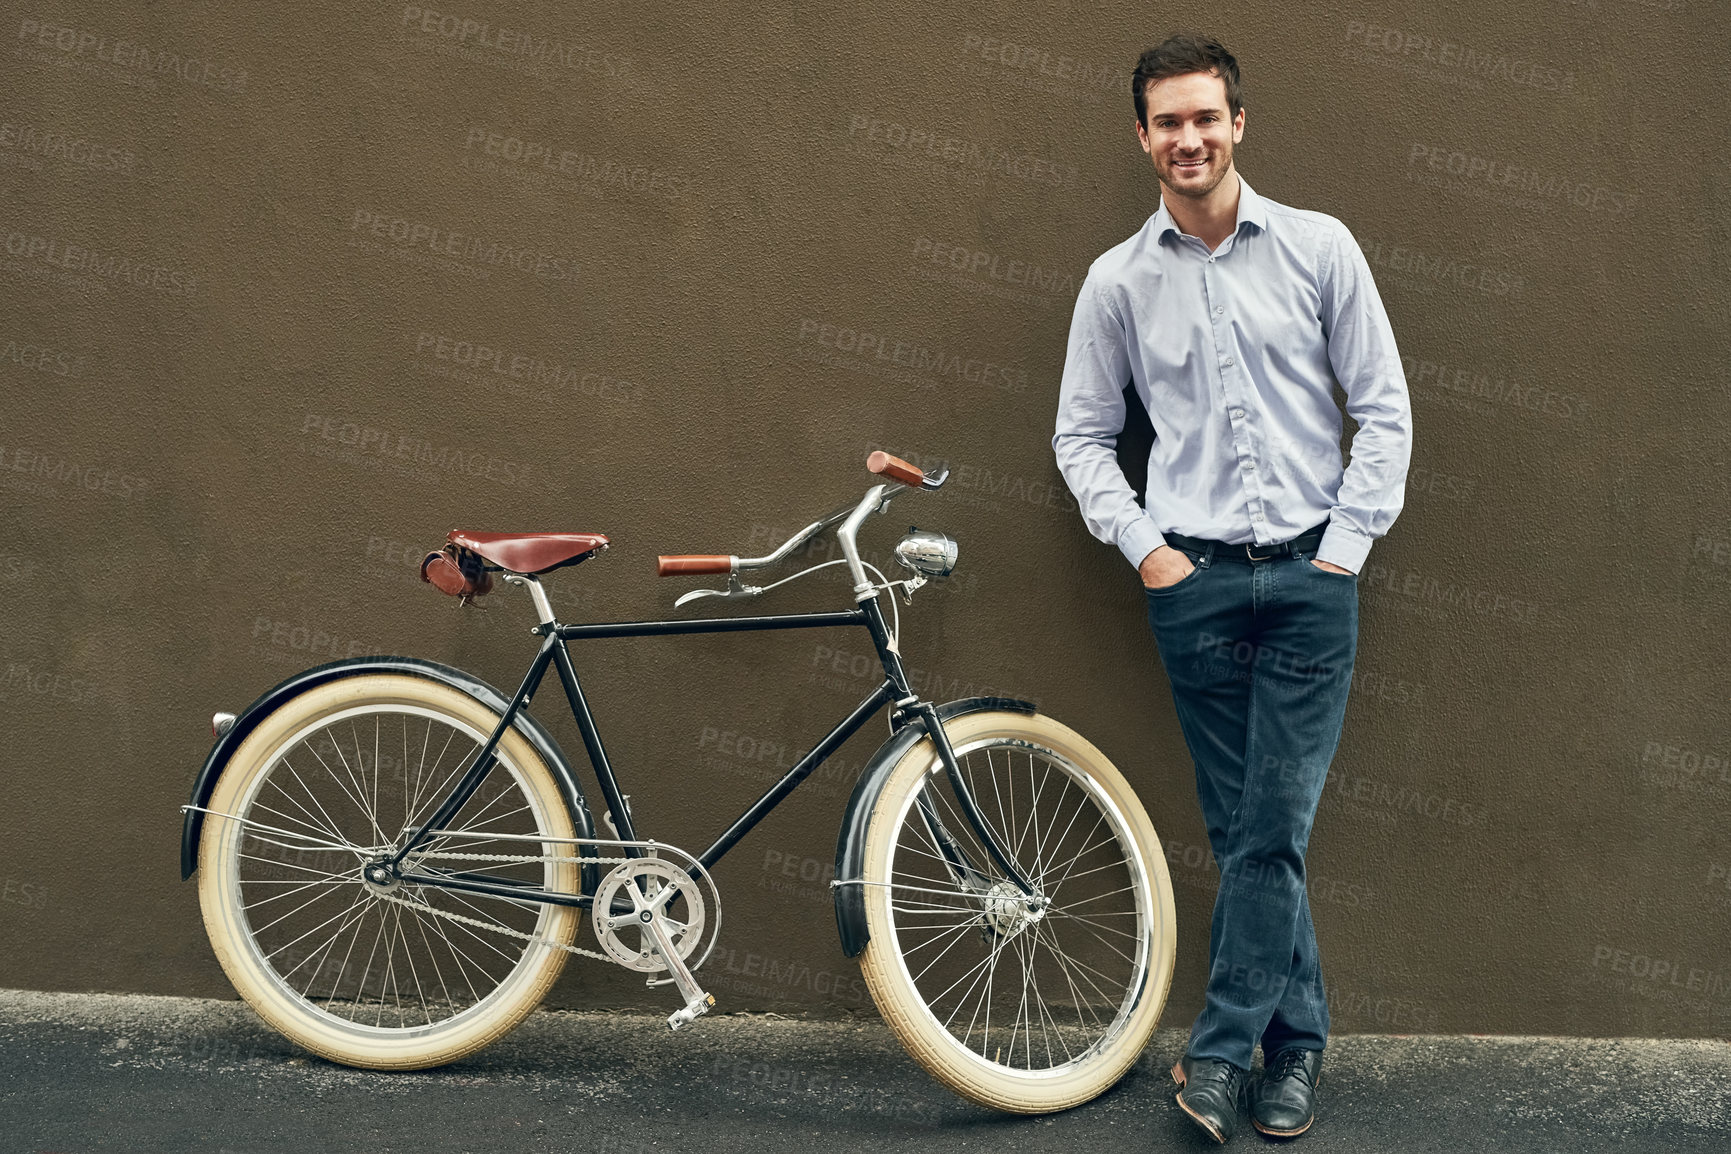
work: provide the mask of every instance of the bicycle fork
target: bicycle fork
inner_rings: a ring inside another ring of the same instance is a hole
[[[1035,889],[1004,848],[978,808],[971,790],[962,774],[957,757],[934,707],[927,702],[914,707],[920,711],[964,816],[994,863],[1024,896],[1033,897]],[[923,784],[918,799],[922,817],[958,883],[971,891],[980,892],[990,887],[986,877],[969,859],[965,851],[944,826]]]
[[[911,689],[897,648],[890,639],[876,597],[860,602],[887,679],[886,686],[903,695],[896,701],[892,716],[912,714],[917,716],[938,753],[963,814],[994,863],[1025,898],[1034,896],[1034,888],[993,832],[974,800],[935,705],[918,699]],[[985,877],[945,828],[923,786],[919,798],[922,818],[958,883],[972,892],[986,883]]]

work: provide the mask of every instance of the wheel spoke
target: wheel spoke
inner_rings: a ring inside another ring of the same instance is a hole
[[[363,888],[357,887],[345,915],[345,921],[325,942],[307,955],[302,961],[282,976],[286,983],[298,969],[314,958],[323,956],[304,987],[299,992],[304,998],[317,980],[334,949],[335,944],[351,926],[357,925],[364,916],[370,900]]]
[[[1070,872],[1085,855],[1100,844],[1109,844],[1113,836],[1109,833],[1107,838],[1072,857],[1064,875],[1060,877],[1058,881],[1047,888],[1047,893],[1055,895],[1069,876]],[[1105,822],[1106,815],[1102,812],[1097,819],[1095,825],[1083,839],[1085,843],[1092,837],[1099,826]],[[1044,878],[1040,880],[1044,885]]]
[[[941,940],[946,936],[955,935],[945,949],[928,962],[918,975],[914,976],[916,982],[928,972],[956,945],[962,940],[961,935],[967,930],[973,927],[965,923],[950,930],[935,936],[926,942],[905,951],[903,956],[907,957],[917,950]]]
[[[440,780],[426,792],[424,805],[419,805],[413,810],[411,820],[405,824],[405,829],[416,828],[423,822],[425,808],[434,807],[436,800],[442,800],[445,795],[447,786],[455,782],[459,774],[467,766],[468,758],[460,755]],[[457,731],[453,729],[447,736],[431,772],[436,772],[457,735]]]
[[[313,823],[294,816],[255,800],[253,810],[261,810],[272,815],[277,819],[298,825],[304,826],[320,835],[319,839],[328,843],[342,843],[346,849],[346,842],[338,831],[325,829]],[[285,796],[286,800],[295,801]],[[304,807],[300,807],[305,814]],[[295,802],[298,808],[299,803]]]
[[[1115,979],[1078,958],[1062,950],[1057,943],[1056,929],[1048,924],[1046,928],[1054,951],[1070,965],[1075,967],[1083,978],[1100,994],[1103,1000],[1110,1004],[1111,998],[1109,994],[1093,981],[1094,976],[1111,983]]]
[[[238,859],[254,861],[266,864],[276,868],[292,870],[305,873],[314,874],[326,879],[345,879],[352,876],[346,873],[340,873],[316,869],[312,867],[286,862],[273,858],[241,853],[236,855]],[[248,879],[249,884],[252,879]]]
[[[349,799],[368,821],[374,831],[374,841],[384,841],[382,834],[367,807],[364,795],[364,788],[357,783],[339,744],[327,734],[325,734],[344,769],[344,777],[339,777],[320,752],[317,747],[309,742],[307,748],[320,763]]]
[[[1108,941],[1084,921],[1077,919],[1082,926],[1083,930],[1111,951],[1116,954],[1129,964],[1134,965],[1136,960],[1125,952],[1117,945]]]
[[[417,915],[432,923],[433,927],[443,941],[445,946],[449,950],[473,1001],[480,1002],[480,996],[476,991],[467,969],[462,963],[468,962],[486,979],[486,970],[477,963],[449,937],[446,925],[459,923],[448,923],[443,919],[436,917],[426,917],[417,908]]]
[[[242,903],[241,908],[249,911],[293,895],[310,887],[323,886],[348,885],[354,884],[346,879],[316,879],[309,881],[295,880],[288,882],[275,882],[263,880],[256,880],[246,884],[250,885],[293,884],[296,888],[275,893],[256,902]]]
[[[359,941],[366,912],[374,903],[364,889],[359,889],[356,896],[357,910],[353,919],[344,924],[353,927],[354,933],[344,954],[343,960],[338,966],[331,993],[323,1000],[327,1003],[334,999],[335,993],[347,968],[355,946]],[[302,997],[310,1001],[309,993],[317,981],[317,971],[314,976],[301,992]],[[334,944],[347,929],[340,929],[330,940],[334,952]],[[325,964],[321,962],[320,972]]]
[[[1092,1016],[1096,1028],[1102,1026],[1098,1013],[1086,995],[1075,984],[1076,975],[1072,972],[1069,961],[1057,944],[1050,926],[1042,925],[1035,930],[1037,938],[1044,941],[1063,975],[1077,1011],[1078,1026],[1085,1030],[1088,1024],[1083,1020],[1083,1011]]]
[[[359,703],[311,722],[254,768],[252,783],[230,804],[240,829],[227,852],[228,900],[250,944],[246,952],[265,979],[307,1019],[319,1016],[351,1029],[430,1035],[458,1016],[492,1001],[529,965],[547,964],[548,947],[539,940],[555,908],[511,895],[476,894],[400,880],[378,888],[361,874],[361,865],[388,853],[450,794],[484,741],[486,733],[440,709],[398,699]],[[534,788],[506,745],[499,746],[481,787],[449,824],[459,828],[432,838],[404,861],[404,871],[466,873],[545,888],[566,886],[576,865],[544,859],[577,855],[577,846],[541,841],[570,835],[549,822],[564,805],[543,767]],[[427,853],[478,854],[478,859],[425,860]]]
[[[1078,791],[1077,809],[1071,816],[1063,831],[1053,844],[1054,851],[1063,844],[1075,822],[1089,806],[1089,799],[1086,792]],[[1039,881],[1044,884],[1044,874]]]
[[[425,916],[417,909],[411,907],[414,927],[420,936],[422,943],[426,948],[426,955],[438,981],[440,990],[443,995],[443,1004],[448,1005],[453,1003],[449,988],[445,981],[442,969],[438,964],[437,956],[426,933]],[[428,1025],[432,1024],[432,1017],[428,1013]],[[426,999],[423,994],[423,1007]]]
[[[1117,889],[1069,903],[1056,904],[1051,908],[1061,911],[1068,911],[1078,906],[1085,905],[1091,902],[1105,899],[1119,893],[1131,892],[1135,889],[1134,882]],[[1104,914],[1090,916],[1105,916]]]
[[[1103,787],[1060,756],[1031,742],[995,739],[958,747],[959,777],[927,773],[905,794],[886,865],[887,873],[866,882],[868,899],[889,918],[896,971],[950,1044],[1011,1073],[1053,1070],[1093,1061],[1139,1001],[1136,984],[1146,979],[1154,910],[1133,857],[1136,848]],[[920,810],[919,792],[977,874],[957,869]],[[1035,887],[1031,897],[1004,876],[982,840],[988,833]],[[971,790],[983,828],[967,818],[956,787]]]
[[[328,813],[317,797],[285,754],[281,762],[282,766],[288,770],[302,790],[318,809],[327,824],[327,828],[332,838],[338,840],[348,840],[341,836],[340,826]],[[276,782],[274,773],[272,781],[285,799],[293,800],[281,784]],[[311,812],[301,808],[311,817]]]
[[[1088,876],[1094,873],[1120,866],[1128,866],[1128,860],[1121,859],[1071,875],[1072,878],[1078,878]]]

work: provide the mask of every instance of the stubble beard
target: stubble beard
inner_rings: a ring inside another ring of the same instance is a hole
[[[1223,147],[1208,156],[1213,177],[1205,184],[1186,181],[1182,186],[1174,182],[1180,177],[1172,163],[1156,163],[1157,174],[1164,191],[1176,196],[1199,200],[1205,197],[1215,189],[1232,169],[1233,147],[1230,139]]]

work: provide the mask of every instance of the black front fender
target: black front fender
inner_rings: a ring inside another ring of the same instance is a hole
[[[502,715],[511,699],[491,685],[461,670],[423,659],[390,656],[357,658],[335,661],[300,672],[271,688],[240,713],[231,728],[213,746],[192,787],[191,805],[206,806],[225,765],[242,742],[267,714],[295,695],[338,678],[370,674],[393,673],[422,677],[455,688]],[[512,726],[532,745],[553,773],[580,838],[594,836],[593,820],[568,760],[549,732],[534,718],[521,709]],[[182,844],[182,879],[190,878],[196,867],[199,840],[205,814],[196,809],[184,812]]]
[[[845,811],[838,840],[835,875],[837,883],[833,890],[837,925],[843,951],[849,957],[857,957],[870,941],[861,884],[855,884],[862,878],[866,827],[891,771],[908,751],[926,735],[925,725],[915,722],[902,727],[879,747],[862,771]],[[971,713],[995,709],[1032,715],[1036,710],[1034,703],[1018,699],[995,697],[972,697],[936,706],[940,722]]]

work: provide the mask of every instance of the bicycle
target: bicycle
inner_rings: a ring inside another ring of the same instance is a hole
[[[214,952],[239,994],[272,1026],[301,1046],[335,1062],[372,1069],[418,1069],[454,1061],[503,1036],[537,1006],[572,954],[609,961],[676,988],[681,1003],[668,1022],[677,1031],[715,1004],[697,976],[720,934],[720,896],[709,869],[869,719],[888,707],[891,734],[862,771],[843,815],[832,887],[838,930],[887,1024],[917,1061],[964,1098],[1005,1111],[1036,1114],[1076,1106],[1112,1086],[1138,1057],[1162,1013],[1173,969],[1175,930],[1171,884],[1153,825],[1121,773],[1086,739],[1017,698],[978,697],[934,705],[911,690],[902,663],[896,589],[904,598],[955,568],[957,544],[944,534],[911,528],[893,550],[908,576],[893,582],[859,553],[857,532],[899,492],[937,489],[947,480],[878,451],[866,463],[883,480],[762,556],[660,556],[659,575],[726,574],[727,588],[690,590],[674,603],[749,599],[830,565],[847,565],[855,606],[841,611],[584,624],[558,621],[540,577],[596,556],[610,545],[601,533],[452,533],[422,564],[422,578],[466,604],[491,590],[494,575],[529,592],[541,646],[513,696],[452,667],[407,657],[354,658],[320,665],[279,683],[240,713],[214,716],[215,743],[183,808],[182,879],[198,872],[201,910]],[[866,628],[882,665],[884,680],[700,854],[641,836],[592,717],[567,644],[579,639],[842,626]],[[528,708],[549,667],[555,669],[586,750],[610,836],[599,835],[571,764]],[[843,554],[764,587],[742,584],[740,574],[775,566],[831,527]],[[596,949],[577,944],[585,910]]]

